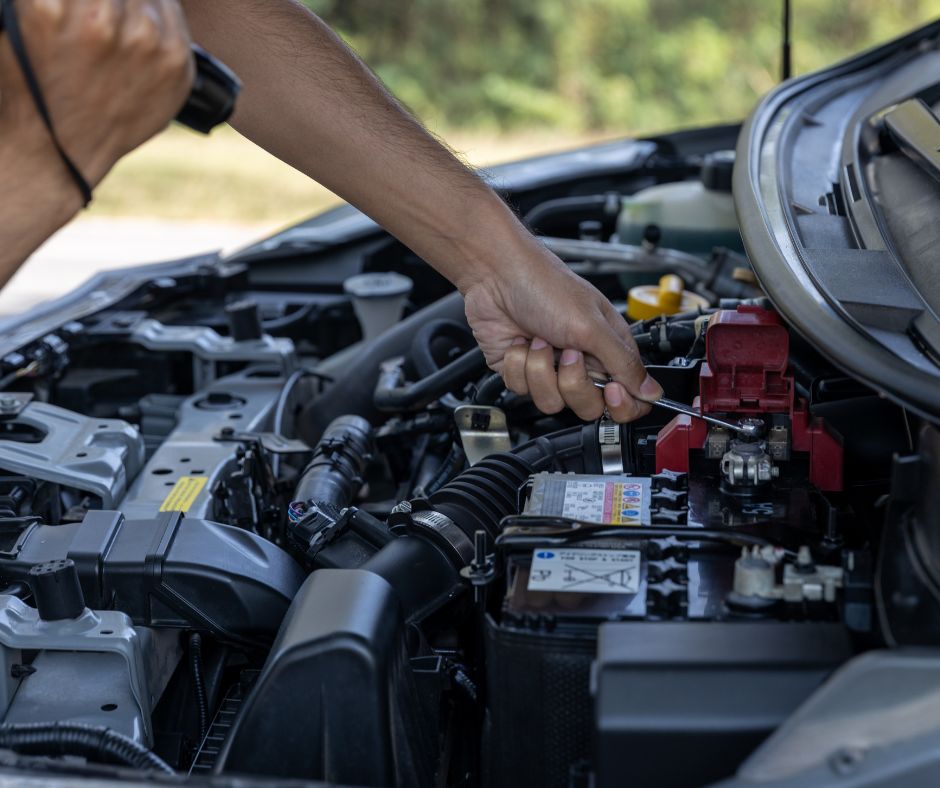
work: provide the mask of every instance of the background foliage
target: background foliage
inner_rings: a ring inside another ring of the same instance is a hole
[[[634,132],[742,118],[761,95],[778,82],[781,0],[305,0],[306,4],[337,28],[401,100],[432,127],[504,130],[537,127]],[[913,27],[940,13],[940,0],[793,0],[795,72],[811,71]]]
[[[778,82],[781,0],[303,0],[339,31],[400,99],[471,163],[483,165],[579,146],[604,139],[742,119],[758,99]],[[91,216],[129,216],[187,221],[200,220],[276,224],[298,220],[337,201],[335,196],[226,128],[206,139],[174,126],[121,162],[97,193]],[[796,73],[814,70],[940,16],[940,0],[794,0],[794,64]]]

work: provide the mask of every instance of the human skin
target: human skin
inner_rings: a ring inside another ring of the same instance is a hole
[[[542,246],[495,193],[410,115],[324,22],[295,0],[182,0],[195,40],[234,68],[244,85],[232,124],[247,137],[350,202],[377,221],[452,282],[465,297],[467,318],[490,367],[502,374],[508,388],[517,393],[528,394],[542,411],[555,414],[567,404],[581,419],[596,419],[606,410],[617,421],[630,421],[650,411],[647,402],[662,395],[661,387],[646,373],[626,322],[607,299]],[[612,380],[601,393],[588,376],[588,366],[607,373]],[[556,349],[562,351],[556,370]]]
[[[57,135],[65,151],[91,187],[97,185],[120,158],[165,127],[179,111],[188,96],[195,73],[187,24],[177,0],[16,0],[19,25]],[[43,125],[6,35],[0,39],[0,182],[5,195],[0,212],[0,286],[6,283],[16,270],[40,244],[82,208],[82,195],[55,149],[48,131]]]
[[[502,374],[509,389],[530,395],[538,408],[552,414],[567,406],[584,419],[596,419],[606,410],[618,422],[641,417],[662,391],[644,368],[626,322],[600,293],[551,254],[524,228],[502,200],[395,101],[365,66],[322,21],[294,0],[183,0],[193,37],[233,67],[245,84],[232,124],[249,138],[362,209],[453,282],[465,298],[468,321],[490,367]],[[184,102],[193,79],[189,32],[177,0],[19,0],[17,5],[30,54],[61,143],[93,188],[122,156],[165,127]],[[0,214],[0,284],[4,283],[35,248],[80,209],[81,199],[38,116],[5,36],[0,45],[0,170],[10,196]],[[588,375],[588,365],[611,376],[602,395]]]

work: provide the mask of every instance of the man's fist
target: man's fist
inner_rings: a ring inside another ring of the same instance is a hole
[[[529,394],[541,412],[556,413],[568,406],[585,421],[599,418],[606,411],[617,422],[633,421],[649,412],[649,402],[662,397],[662,387],[647,374],[627,323],[602,294],[530,237],[520,257],[503,259],[503,265],[463,289],[469,323],[490,367],[502,375],[508,389],[518,394]],[[611,380],[601,394],[588,373],[588,369],[609,374]]]
[[[193,83],[194,69],[189,32],[178,0],[16,0],[16,9],[26,48],[61,144],[91,187],[100,182],[116,161],[164,128],[183,107]],[[42,123],[5,34],[0,39],[0,145],[13,147],[35,165],[37,175],[63,166]]]

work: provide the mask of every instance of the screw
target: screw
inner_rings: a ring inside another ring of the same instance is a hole
[[[8,411],[16,409],[19,405],[19,401],[17,398],[10,396],[0,397],[0,410]]]
[[[850,774],[858,769],[865,758],[866,754],[865,750],[857,747],[847,747],[836,752],[832,757],[830,761],[830,765],[833,771],[840,775],[846,775]]]

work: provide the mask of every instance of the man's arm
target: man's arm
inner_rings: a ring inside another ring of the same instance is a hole
[[[0,187],[3,193],[0,210],[0,286],[4,285],[32,252],[65,223],[82,207],[82,200],[74,184],[57,160],[53,160],[45,150],[39,158],[25,153],[17,142],[23,138],[4,135],[0,144]]]
[[[491,367],[502,372],[508,386],[518,393],[531,393],[537,406],[547,412],[558,412],[566,403],[584,418],[598,418],[606,404],[613,417],[627,421],[649,410],[635,398],[655,399],[662,391],[644,370],[626,324],[595,289],[573,274],[534,239],[497,195],[461,163],[394,100],[369,71],[321,20],[293,0],[183,0],[194,38],[230,64],[245,84],[232,124],[246,136],[363,210],[448,278],[466,297],[468,319]],[[585,354],[594,357],[618,383],[609,384],[603,398],[586,375]],[[566,349],[558,374],[554,368],[553,348]]]
[[[188,29],[177,0],[20,0],[16,4],[19,25],[58,138],[88,184],[95,187],[119,158],[166,126],[182,106],[192,85],[193,67]],[[40,118],[6,35],[0,38],[0,200],[0,286],[6,283],[28,256],[82,207],[82,198]]]

